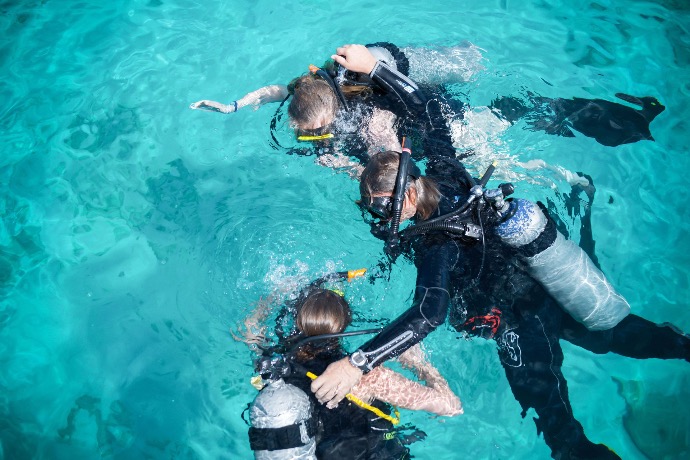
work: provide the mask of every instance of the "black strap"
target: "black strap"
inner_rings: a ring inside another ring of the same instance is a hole
[[[251,406],[252,405],[248,403],[244,410],[242,411],[241,416],[242,420],[244,421],[247,426],[251,426],[250,423],[245,416],[246,413],[250,410]]]
[[[306,445],[307,443],[302,441],[301,426],[306,427],[307,438],[313,438],[316,433],[316,421],[312,417],[299,423],[279,428],[261,428],[249,427],[249,436],[250,446],[253,451],[269,451],[287,449],[299,447]]]
[[[287,101],[290,97],[291,93],[289,93],[282,102],[281,102],[273,116],[270,123],[270,134],[274,144],[270,144],[273,149],[276,150],[283,147],[279,142],[274,133],[275,133],[278,122],[282,119],[283,114],[281,110],[283,106]]]
[[[541,202],[536,202],[548,220],[545,227],[541,234],[532,242],[519,248],[520,255],[527,258],[532,257],[550,247],[555,241],[557,233],[557,229],[555,223],[551,217],[550,217],[546,208]]]

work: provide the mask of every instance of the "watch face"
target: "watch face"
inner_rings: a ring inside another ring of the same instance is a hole
[[[351,355],[351,360],[354,365],[358,367],[362,366],[366,364],[366,358],[362,352],[361,351],[357,351]]]

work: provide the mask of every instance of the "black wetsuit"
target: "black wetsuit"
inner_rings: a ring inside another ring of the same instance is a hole
[[[395,434],[393,424],[370,411],[359,407],[347,400],[342,401],[336,409],[329,409],[324,405],[320,404],[310,389],[311,381],[303,372],[297,372],[284,379],[301,389],[310,397],[318,423],[316,453],[318,459],[361,460],[377,460],[410,459],[409,451]],[[308,370],[317,375],[321,374],[329,364],[345,356],[341,349],[331,351],[325,349],[306,360],[295,360],[302,366],[299,370]],[[375,400],[371,405],[390,415],[391,410],[388,404]]]
[[[369,76],[363,77],[371,80],[373,93],[372,97],[360,100],[364,107],[374,107],[392,112],[398,117],[396,127],[398,138],[407,137],[412,139],[412,152],[434,152],[438,155],[455,155],[455,151],[447,124],[448,114],[443,112],[451,111],[449,99],[441,87],[421,87],[408,77],[409,63],[404,53],[393,44],[381,42],[367,45],[367,47],[378,47],[388,49],[395,61],[395,69],[379,60]]]
[[[596,353],[612,352],[636,358],[690,359],[690,339],[669,325],[658,325],[631,314],[611,330],[594,332],[588,330],[566,313],[538,282],[517,266],[515,254],[498,239],[485,222],[486,246],[479,243],[468,244],[441,233],[423,235],[415,238],[408,249],[418,270],[413,305],[361,348],[371,368],[392,357],[400,354],[423,338],[450,317],[450,324],[460,332],[496,339],[499,356],[514,395],[523,408],[523,417],[529,408],[534,408],[538,415],[536,424],[556,458],[618,458],[603,445],[594,445],[586,437],[570,406],[566,382],[561,371],[563,355],[559,342],[561,338]],[[427,166],[427,175],[436,181],[443,195],[439,205],[438,216],[449,212],[466,199],[470,185],[463,167],[456,159],[430,156]]]
[[[541,130],[549,134],[567,137],[574,137],[573,129],[588,137],[594,138],[600,144],[612,147],[644,140],[653,140],[649,125],[665,108],[655,97],[637,97],[621,93],[614,94],[617,98],[639,107],[639,110],[622,104],[601,99],[565,98],[548,98],[528,92],[524,99],[509,96],[496,98],[489,107],[498,115],[513,124],[522,118],[526,120],[530,130]]]
[[[408,77],[409,65],[407,58],[399,48],[389,43],[373,43],[365,46],[385,48],[395,59],[394,68],[379,60],[369,75],[347,72],[353,82],[367,86],[369,90],[347,99],[351,110],[341,110],[334,124],[335,139],[315,143],[313,149],[306,148],[294,149],[288,152],[305,155],[321,155],[333,153],[333,145],[337,142],[348,155],[365,165],[370,155],[367,143],[360,135],[365,124],[369,122],[374,109],[386,110],[397,116],[395,126],[398,140],[404,136],[412,139],[412,150],[416,152],[437,151],[441,154],[450,155],[455,154],[447,124],[447,113],[450,106],[449,98],[443,93],[442,88],[421,88]]]
[[[284,381],[301,389],[311,400],[316,422],[316,454],[318,459],[361,460],[402,460],[410,458],[409,449],[404,445],[391,422],[382,418],[370,411],[360,407],[347,400],[342,401],[335,409],[329,409],[324,405],[320,404],[311,390],[311,379],[305,374],[308,371],[320,376],[329,364],[346,356],[337,339],[320,340],[305,344],[298,349],[295,345],[306,337],[285,329],[291,329],[289,317],[296,315],[300,305],[314,290],[323,288],[325,283],[337,282],[345,271],[327,275],[312,282],[301,290],[294,300],[283,306],[276,319],[275,335],[280,338],[280,345],[277,349],[290,356],[291,372],[286,376],[282,376]],[[370,404],[386,414],[391,414],[391,405],[377,400]]]

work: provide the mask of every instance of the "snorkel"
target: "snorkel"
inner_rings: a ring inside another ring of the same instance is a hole
[[[366,176],[368,166],[360,180],[360,190],[362,199],[357,202],[362,212],[362,216],[371,226],[371,231],[374,236],[385,241],[384,248],[385,253],[394,259],[398,254],[398,247],[400,242],[399,233],[399,228],[402,218],[409,178],[417,179],[421,177],[421,172],[418,166],[411,160],[411,151],[408,141],[404,136],[401,142],[401,152],[390,151],[385,153],[388,159],[386,163],[385,174],[390,174],[391,170],[397,170],[394,182],[386,180],[385,185],[381,184],[371,187],[362,185],[367,182]],[[383,171],[371,172],[375,176]],[[375,220],[369,220],[370,215]]]
[[[398,232],[404,203],[411,155],[411,151],[409,147],[409,142],[406,137],[403,137],[398,172],[396,178],[393,198],[392,203],[390,227],[385,249],[388,254],[393,254],[399,245],[400,241]]]

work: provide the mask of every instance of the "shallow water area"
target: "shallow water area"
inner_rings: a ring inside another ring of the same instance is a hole
[[[331,55],[339,44],[390,41],[410,51],[418,81],[446,83],[465,112],[452,121],[455,144],[473,173],[480,174],[495,159],[500,160],[493,183],[512,180],[519,196],[553,203],[573,239],[579,238],[579,219],[568,216],[563,195],[570,192],[571,172],[590,174],[597,189],[591,215],[597,255],[605,273],[638,315],[690,331],[689,226],[687,185],[690,78],[690,9],[673,0],[637,1],[514,2],[510,0],[449,2],[349,2],[346,7],[322,0],[284,3],[212,0],[206,2],[142,0],[110,3],[26,2],[0,5],[0,149],[0,459],[174,458],[213,459],[252,458],[242,411],[253,398],[251,352],[231,336],[259,299],[275,290],[289,291],[327,272],[364,267],[374,270],[382,256],[382,243],[370,235],[354,202],[359,190],[348,174],[317,165],[313,156],[289,155],[272,140],[269,127],[278,104],[228,115],[189,110],[189,103],[206,98],[227,103],[264,84],[285,83]],[[631,359],[615,355],[596,355],[562,341],[572,408],[588,436],[628,459],[688,457],[690,418],[683,409],[690,369],[687,362]],[[426,432],[426,439],[409,446],[416,458],[452,459],[459,455],[490,459],[549,458],[549,450],[533,424],[534,410],[522,419],[491,341],[467,340],[445,325],[425,339],[426,349],[463,401],[465,415],[448,419],[403,410],[403,422]],[[666,108],[649,126],[654,139],[607,147],[575,129],[569,138],[547,133],[525,118],[510,123],[491,110],[492,102],[508,95],[527,105],[531,97],[601,99],[637,108],[614,94],[656,97]],[[356,313],[354,328],[366,328],[398,315],[410,304],[415,268],[401,259],[386,280],[353,282],[345,290]],[[284,117],[277,130],[278,141],[293,137]]]

